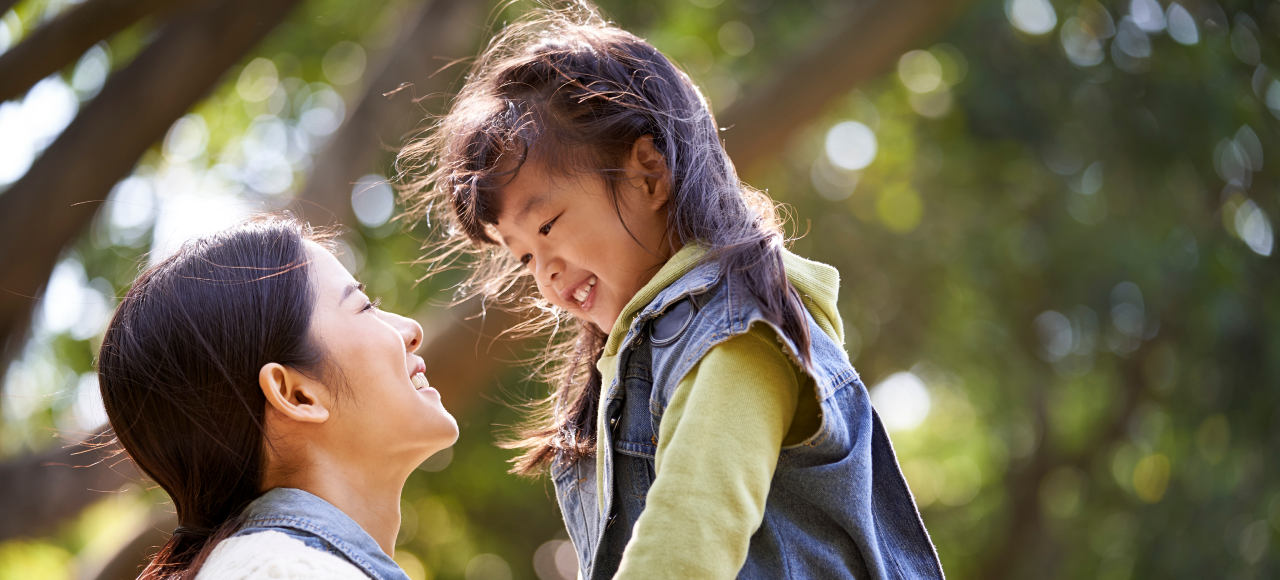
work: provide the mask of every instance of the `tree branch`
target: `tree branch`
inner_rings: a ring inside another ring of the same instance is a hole
[[[89,0],[68,10],[32,33],[29,37],[0,56],[0,102],[19,96],[40,80],[56,72],[75,60],[90,47],[149,15],[183,9],[196,0]],[[0,5],[0,15],[5,12],[6,7]]]
[[[171,510],[164,509],[155,514],[137,534],[109,560],[96,569],[88,570],[81,574],[82,580],[134,580],[148,563],[157,548],[167,542],[178,523],[176,516]]]
[[[899,56],[950,19],[961,2],[957,0],[878,0],[858,3],[844,20],[831,28],[823,39],[807,46],[800,52],[773,68],[778,73],[755,87],[746,87],[747,96],[729,107],[719,118],[720,126],[728,128],[724,135],[727,152],[740,171],[746,170],[775,154],[793,132],[823,112],[829,103],[848,92],[856,85],[890,70]]]
[[[11,460],[0,465],[0,497],[9,498],[0,504],[0,542],[16,537],[35,536],[51,531],[64,520],[80,513],[84,508],[120,488],[126,483],[141,477],[124,455],[111,457],[120,448],[114,445],[95,450],[79,442]]]
[[[0,0],[0,17],[7,13],[19,0]]]
[[[349,223],[352,216],[351,198],[352,186],[361,176],[378,170],[375,164],[378,153],[398,147],[406,131],[422,118],[421,110],[416,105],[413,95],[425,96],[443,93],[460,74],[456,69],[435,74],[448,62],[440,56],[456,57],[471,49],[480,30],[479,14],[482,4],[465,0],[428,0],[411,27],[400,39],[331,143],[318,157],[300,198],[311,202],[328,211],[337,223]],[[412,83],[412,89],[400,91],[389,98],[383,95],[394,91],[405,83]]]
[[[166,133],[167,129],[203,97],[231,65],[241,58],[284,18],[298,0],[227,0],[200,7],[175,19],[163,28],[158,38],[140,53],[127,67],[110,78],[100,94],[87,105],[22,178],[0,196],[0,337],[7,339],[7,348],[0,355],[0,373],[27,330],[33,300],[49,277],[60,252],[72,240],[86,230],[98,208],[116,182],[128,175],[140,156]],[[32,218],[41,220],[40,227],[30,227]]]

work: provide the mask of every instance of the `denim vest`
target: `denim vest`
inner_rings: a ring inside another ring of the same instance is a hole
[[[779,578],[942,579],[943,571],[896,460],[892,446],[864,386],[843,349],[806,313],[811,338],[812,376],[822,412],[820,429],[804,442],[782,448],[770,486],[763,521],[751,539],[747,556],[738,579],[774,579]],[[617,378],[603,389],[601,404],[609,425],[599,433],[605,473],[597,474],[595,457],[553,465],[551,472],[561,509],[578,558],[583,580],[611,578],[616,571],[655,477],[654,459],[660,422],[679,382],[712,347],[747,331],[754,322],[766,324],[758,304],[734,275],[722,275],[719,263],[709,262],[696,267],[667,288],[636,316],[619,350]],[[783,338],[784,347],[791,354],[798,352],[794,343]],[[603,497],[597,497],[597,477],[601,477]]]
[[[277,531],[302,541],[310,547],[335,555],[348,561],[374,580],[410,580],[404,571],[387,555],[370,535],[345,513],[323,499],[305,491],[293,488],[274,488],[253,501],[244,510],[245,521],[240,530],[230,537],[237,537],[268,531]]]

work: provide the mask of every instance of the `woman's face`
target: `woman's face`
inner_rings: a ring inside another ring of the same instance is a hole
[[[317,300],[312,319],[312,331],[325,349],[335,376],[332,380],[346,382],[346,397],[340,388],[331,388],[333,404],[327,427],[326,444],[342,456],[375,470],[416,466],[432,454],[453,444],[459,435],[456,421],[442,405],[438,392],[429,386],[425,377],[423,360],[413,352],[422,345],[423,330],[415,320],[377,309],[362,287],[331,253],[314,242],[306,242]]]

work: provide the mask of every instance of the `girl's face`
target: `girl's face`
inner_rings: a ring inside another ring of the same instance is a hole
[[[366,468],[378,471],[390,468],[415,467],[433,453],[454,443],[459,433],[455,420],[441,404],[439,393],[426,384],[423,359],[413,353],[422,345],[423,331],[419,324],[411,319],[380,310],[364,292],[364,286],[356,281],[330,252],[309,241],[306,247],[318,300],[312,317],[312,330],[324,346],[331,365],[341,372],[334,380],[346,381],[350,397],[330,397],[332,410],[325,435],[325,445],[351,463],[373,463]]]
[[[552,176],[540,163],[527,162],[498,195],[497,229],[503,242],[531,273],[543,298],[579,318],[595,324],[602,332],[610,332],[624,307],[670,257],[673,249],[667,242],[667,195],[665,166],[648,136],[639,139],[623,168],[633,178],[618,183],[617,208],[604,178],[587,172],[573,177]]]

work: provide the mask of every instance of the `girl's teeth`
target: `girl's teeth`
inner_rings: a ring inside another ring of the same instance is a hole
[[[587,283],[575,291],[574,298],[577,302],[582,303],[588,296],[591,290],[596,284],[598,280],[595,276],[590,277],[587,282]]]
[[[429,387],[428,381],[423,373],[416,373],[411,377],[411,381],[416,391]]]

